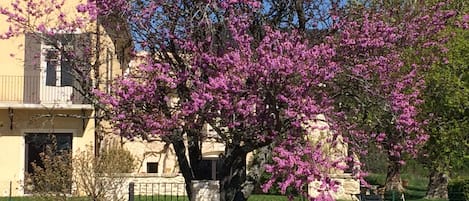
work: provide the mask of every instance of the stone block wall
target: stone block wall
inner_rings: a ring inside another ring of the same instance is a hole
[[[330,192],[331,196],[336,200],[357,200],[359,199],[355,196],[360,193],[360,183],[358,179],[353,178],[351,174],[343,173],[345,174],[340,174],[334,175],[332,176],[334,180],[339,182],[339,184],[338,188],[336,192]],[[319,181],[317,182],[313,182],[308,185],[308,194],[312,196],[312,197],[316,197],[319,193],[317,190],[321,184]]]
[[[200,180],[198,181],[193,181],[192,184],[193,199],[191,200],[200,201],[219,201],[220,199],[219,186],[219,181],[213,180]]]
[[[187,196],[184,179],[181,174],[169,175],[163,175],[163,176],[155,174],[123,174],[120,178],[125,180],[118,186],[108,186],[113,189],[108,189],[107,191],[110,195],[106,196],[113,200],[128,200],[129,192],[129,187],[130,183],[134,183],[134,194],[136,197],[140,195],[145,196],[158,195]]]

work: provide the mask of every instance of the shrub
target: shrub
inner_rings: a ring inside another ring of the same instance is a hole
[[[102,152],[100,157],[95,157],[92,146],[87,150],[83,151],[76,155],[73,160],[74,165],[73,165],[75,173],[75,181],[78,188],[85,193],[90,200],[97,201],[105,201],[109,200],[118,201],[126,199],[124,194],[123,194],[127,178],[121,173],[131,173],[135,166],[135,159],[129,151],[119,147],[113,147]]]
[[[448,185],[448,197],[450,201],[469,201],[469,179],[459,179],[461,180],[456,180],[450,181],[450,183]]]
[[[135,167],[135,162],[136,162],[132,154],[127,150],[123,148],[117,147],[113,147],[101,153],[101,155],[99,159],[99,163],[96,164],[99,166],[96,171],[99,173],[103,173],[107,174],[112,173],[131,173]]]
[[[72,182],[71,155],[69,151],[66,150],[58,151],[55,144],[52,145],[48,146],[47,145],[45,150],[40,155],[41,160],[40,164],[32,163],[34,173],[26,175],[26,189],[32,192],[35,197],[36,195],[36,200],[49,200],[65,201],[71,192]]]

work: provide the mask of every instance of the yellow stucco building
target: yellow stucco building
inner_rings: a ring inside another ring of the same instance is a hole
[[[126,62],[123,56],[128,49],[123,44],[128,45],[129,36],[124,34],[117,34],[117,30],[107,27],[90,23],[87,28],[70,33],[64,32],[51,37],[45,36],[33,31],[0,41],[0,151],[0,197],[7,196],[21,196],[26,194],[24,186],[25,174],[32,171],[31,163],[39,159],[39,154],[50,141],[51,136],[55,137],[57,145],[60,149],[70,150],[73,156],[79,150],[84,150],[88,146],[95,146],[97,136],[95,122],[95,108],[85,96],[83,84],[73,71],[71,66],[81,66],[83,72],[88,72],[93,81],[89,83],[89,87],[110,90],[110,81],[125,70]],[[76,7],[82,0],[72,0],[67,2],[61,9],[69,17],[79,15],[76,11]],[[72,50],[76,52],[83,52],[84,48],[89,48],[90,52],[82,55],[78,54],[76,61],[69,61],[63,54],[63,50]],[[44,22],[52,27],[57,20],[52,20],[51,16],[31,21],[32,27]],[[4,33],[9,27],[11,22],[6,22],[7,16],[0,15],[0,33]],[[0,7],[11,8],[13,0],[1,0]],[[57,50],[57,44],[64,49]],[[82,62],[76,65],[71,62]]]

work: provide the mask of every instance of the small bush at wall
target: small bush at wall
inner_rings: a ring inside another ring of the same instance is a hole
[[[109,149],[102,152],[98,162],[97,165],[99,166],[96,171],[99,173],[131,173],[135,167],[136,162],[132,154],[128,150],[121,148],[118,147],[114,147]]]
[[[97,201],[106,201],[110,200],[115,201],[125,200],[126,195],[122,193],[125,187],[127,178],[122,173],[131,173],[135,167],[135,160],[129,151],[119,147],[114,147],[106,150],[100,153],[100,157],[96,157],[91,146],[88,150],[80,151],[73,159],[73,166],[75,175],[74,180],[79,190],[87,196],[90,200]]]

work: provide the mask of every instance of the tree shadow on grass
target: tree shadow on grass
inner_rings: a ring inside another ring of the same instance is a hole
[[[424,199],[425,195],[423,194],[424,195],[409,193],[404,193],[405,195],[405,199],[408,200],[419,200]]]
[[[426,189],[427,188],[423,187],[409,186],[405,188],[407,189],[405,190],[416,191],[424,191],[425,193]]]

